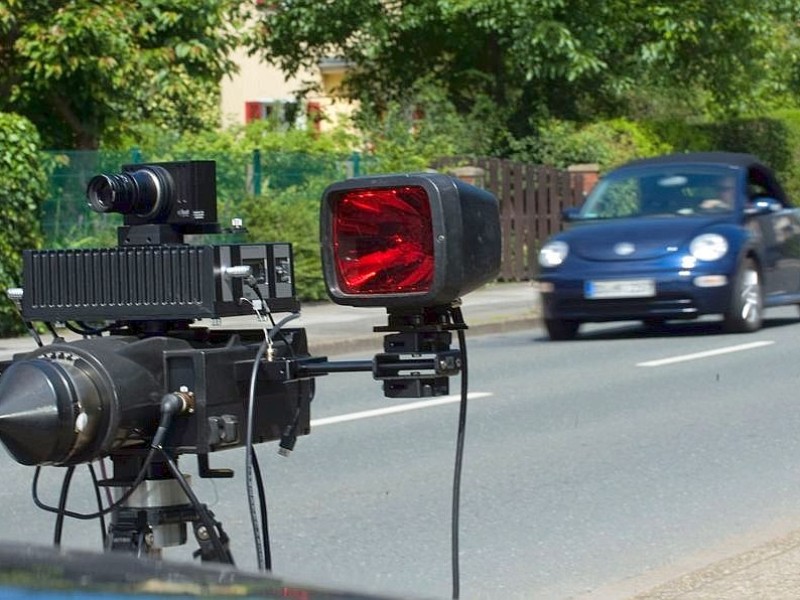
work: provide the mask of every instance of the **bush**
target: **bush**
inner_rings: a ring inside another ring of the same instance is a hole
[[[331,181],[326,178],[311,180],[301,187],[293,187],[282,190],[268,190],[261,197],[247,196],[237,206],[246,217],[245,222],[251,241],[274,242],[291,242],[293,247],[296,291],[301,301],[317,301],[327,299],[327,295],[322,274],[319,244],[319,216],[320,200],[324,189]]]
[[[264,120],[222,131],[185,135],[166,148],[143,151],[146,160],[212,159],[217,161],[217,185],[220,222],[224,225],[233,217],[242,217],[250,240],[256,242],[292,242],[295,264],[295,284],[298,297],[303,301],[327,299],[323,280],[319,252],[319,202],[322,192],[327,185],[346,176],[345,160],[352,140],[346,133],[339,131],[324,135],[293,129],[283,129],[274,122]],[[254,195],[253,150],[260,150],[261,195]]]
[[[498,125],[491,116],[498,113],[497,107],[484,99],[476,98],[468,115],[460,114],[449,100],[445,91],[430,79],[424,79],[408,93],[402,102],[394,101],[387,104],[379,114],[363,110],[356,113],[355,122],[363,138],[369,159],[364,169],[372,174],[420,171],[427,169],[437,159],[443,156],[464,155],[484,155],[490,150]]]
[[[41,242],[40,219],[40,208],[47,194],[47,183],[46,170],[40,150],[38,132],[28,120],[14,114],[0,113],[0,200],[0,286],[3,292],[0,296],[0,335],[16,334],[25,331],[14,306],[6,299],[5,290],[21,285],[22,250],[39,246]]]
[[[607,170],[630,160],[661,154],[671,151],[672,146],[665,142],[645,123],[638,123],[624,119],[615,119],[582,126],[567,121],[551,120],[541,125],[536,136],[511,141],[512,158],[519,160],[563,168],[573,164],[590,163],[598,163],[602,170]]]
[[[761,116],[712,122],[694,123],[667,121],[651,124],[662,138],[681,151],[724,151],[750,153],[756,156],[776,171],[791,198],[800,199],[800,110],[784,110]]]

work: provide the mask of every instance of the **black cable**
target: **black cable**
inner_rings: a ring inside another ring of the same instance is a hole
[[[151,449],[147,456],[139,473],[134,481],[123,495],[115,502],[104,509],[99,510],[94,513],[81,513],[63,510],[63,514],[67,517],[83,520],[90,520],[101,517],[110,513],[120,507],[133,493],[138,486],[145,478],[149,467],[155,454],[155,450]],[[34,475],[32,486],[32,496],[34,504],[40,509],[49,512],[57,514],[61,512],[58,508],[45,504],[38,498],[38,481],[40,474],[41,466],[37,466]]]
[[[102,499],[98,479],[94,467],[91,463],[87,464],[92,480],[99,512],[103,510]],[[106,528],[104,516],[101,514],[99,517],[103,547],[105,547],[106,541]]]
[[[162,401],[162,407],[161,416],[157,430],[151,443],[151,447],[136,477],[128,489],[122,494],[118,500],[104,509],[100,509],[95,513],[81,513],[59,509],[45,504],[38,499],[38,481],[41,470],[41,466],[36,467],[32,484],[32,498],[35,505],[44,511],[59,514],[63,513],[67,517],[83,520],[91,520],[110,513],[124,504],[146,477],[149,467],[167,432],[173,415],[178,407],[177,403],[170,404]]]
[[[70,466],[66,471],[62,484],[59,501],[58,510],[54,531],[54,546],[59,547],[61,542],[66,505],[70,484],[75,470],[75,466]]]
[[[103,480],[109,479],[106,467],[105,459],[102,458],[98,461],[100,465],[100,473]],[[110,488],[107,486],[103,486],[105,491],[107,501],[109,504],[113,504],[113,499]]]
[[[159,446],[157,449],[161,454],[169,468],[174,478],[179,484],[197,513],[201,521],[206,528],[211,542],[218,555],[220,562],[225,562],[230,564],[234,564],[232,556],[229,551],[223,544],[217,531],[216,526],[208,511],[206,506],[202,504],[178,468],[176,463],[168,452]]]
[[[245,474],[245,479],[250,517],[256,551],[257,563],[259,570],[265,570],[265,556],[258,524],[258,517],[256,513],[252,487],[253,467],[253,426],[255,395],[255,389],[258,370],[262,359],[268,347],[268,340],[265,340],[259,347],[255,357],[251,374],[249,389],[245,446],[246,457]]]
[[[255,449],[251,448],[255,476],[260,506],[262,543],[264,548],[264,562],[265,570],[272,571],[271,549],[268,523],[268,512],[264,485],[263,478]]]
[[[77,334],[85,336],[101,336],[102,334],[112,330],[114,326],[113,325],[109,325],[99,328],[92,327],[81,321],[76,321],[74,325],[70,322],[65,322],[64,326],[71,331]]]
[[[466,337],[463,328],[459,328],[457,333],[461,358],[461,397],[459,415],[452,498],[452,523],[451,536],[452,558],[452,596],[454,600],[458,600],[460,592],[459,539],[460,492],[466,424],[468,397],[468,368],[466,342]],[[456,325],[464,325],[463,317],[459,307],[453,307],[452,312],[453,320]]]
[[[252,479],[254,470],[253,461],[254,454],[253,449],[253,426],[255,406],[255,394],[258,371],[262,359],[275,336],[281,334],[281,328],[288,322],[299,317],[299,313],[292,313],[280,320],[269,332],[266,339],[259,347],[254,360],[249,385],[245,444],[246,466],[245,481],[252,528],[256,550],[257,563],[260,570],[266,570],[266,561],[263,544],[262,534],[259,530],[258,517],[256,513]],[[266,524],[262,523],[262,528],[266,528]]]
[[[257,283],[245,280],[245,282],[254,292],[261,303],[264,311],[268,318],[274,330],[277,326],[271,311],[258,286]],[[277,329],[279,337],[283,340],[292,356],[294,356],[294,350],[290,343],[289,343],[281,329]]]
[[[24,321],[24,324],[29,334],[33,338],[36,343],[38,347],[42,347],[44,345],[39,334],[36,330],[32,322],[28,321]]]
[[[53,343],[58,343],[64,341],[63,337],[59,335],[52,322],[45,322],[45,325],[50,332],[53,336]]]

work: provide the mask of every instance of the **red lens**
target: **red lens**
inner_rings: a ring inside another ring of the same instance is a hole
[[[337,200],[333,210],[333,234],[335,262],[339,287],[343,293],[357,295],[415,293],[424,293],[430,290],[433,282],[435,261],[430,205],[426,191],[421,186],[406,186],[393,188],[357,189],[343,193]]]

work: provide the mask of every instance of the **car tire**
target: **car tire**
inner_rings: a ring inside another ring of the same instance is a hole
[[[763,291],[759,272],[756,263],[751,259],[744,259],[740,265],[733,283],[729,308],[724,317],[724,326],[727,331],[737,333],[754,332],[761,328],[763,320]]]
[[[554,341],[563,341],[575,339],[581,322],[575,320],[553,319],[545,319],[544,324],[550,339]]]

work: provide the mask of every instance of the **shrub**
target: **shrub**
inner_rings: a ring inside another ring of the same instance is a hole
[[[328,299],[322,275],[319,244],[319,214],[320,200],[324,189],[331,181],[327,179],[313,179],[301,187],[292,187],[281,190],[268,190],[261,197],[249,196],[241,200],[237,207],[246,215],[245,223],[251,241],[272,242],[292,242],[295,265],[295,281],[298,298],[305,301],[316,301]]]
[[[0,113],[0,200],[0,286],[3,292],[0,296],[0,336],[24,332],[21,321],[13,305],[6,299],[5,290],[21,285],[21,262],[22,250],[39,246],[41,242],[40,221],[40,207],[47,193],[46,167],[40,152],[38,131],[27,119],[14,114]]]
[[[603,171],[633,159],[647,157],[671,151],[671,146],[663,141],[646,123],[638,123],[624,119],[615,119],[580,126],[572,122],[556,120],[547,121],[541,125],[536,136],[511,141],[512,158],[520,160],[564,168],[572,164],[589,163],[598,163]]]
[[[760,116],[719,121],[695,123],[672,121],[664,121],[652,124],[653,129],[658,131],[659,135],[679,151],[724,151],[749,153],[755,155],[776,171],[791,197],[800,199],[800,110],[784,110]]]

